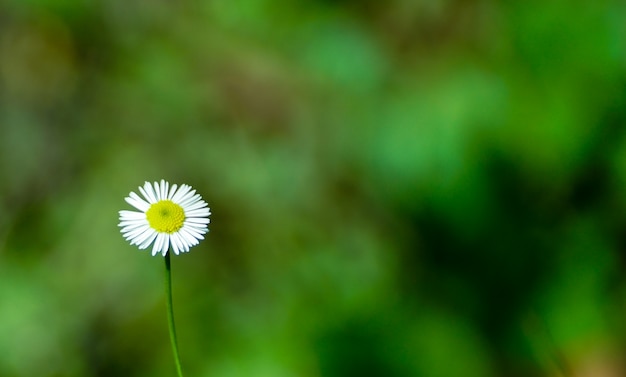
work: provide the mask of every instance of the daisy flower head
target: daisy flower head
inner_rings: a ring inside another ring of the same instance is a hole
[[[140,211],[119,210],[121,232],[124,238],[141,249],[145,249],[152,245],[152,255],[154,256],[160,253],[165,256],[170,248],[177,254],[184,252],[188,252],[190,248],[198,243],[208,231],[209,217],[211,213],[207,203],[188,185],[184,184],[179,187],[175,184],[171,186],[164,180],[152,184],[148,182],[138,188],[143,198],[133,191],[124,200]]]

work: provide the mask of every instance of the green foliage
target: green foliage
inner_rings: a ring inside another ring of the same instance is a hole
[[[626,49],[624,45],[626,6],[610,0],[575,5],[564,1],[328,1],[300,0],[161,2],[11,0],[0,3],[0,244],[0,376],[173,376],[175,371],[167,334],[161,260],[128,245],[118,232],[116,211],[129,208],[122,198],[148,179],[191,184],[208,201],[213,213],[208,238],[188,254],[172,259],[174,299],[183,370],[190,376],[435,376],[550,376],[562,368],[582,377],[600,369],[623,375],[617,355],[623,353],[626,280],[621,276],[626,220]]]

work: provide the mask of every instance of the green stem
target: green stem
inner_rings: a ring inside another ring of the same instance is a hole
[[[174,320],[173,305],[172,295],[171,280],[171,273],[170,252],[168,251],[165,257],[165,283],[166,297],[168,320],[169,331],[172,348],[177,371],[178,377],[183,377],[179,354],[178,350],[176,332]]]

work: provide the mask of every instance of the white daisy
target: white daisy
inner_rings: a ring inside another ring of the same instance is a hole
[[[198,243],[208,231],[210,210],[207,203],[189,186],[184,184],[179,187],[174,184],[170,189],[168,181],[161,180],[160,185],[157,181],[152,185],[148,182],[138,189],[144,198],[131,191],[125,201],[141,212],[123,210],[119,211],[121,232],[126,240],[130,241],[131,245],[138,245],[139,249],[147,249],[153,242],[152,253],[153,257],[159,252],[165,257],[170,246],[176,255],[182,252],[188,252],[190,248]]]

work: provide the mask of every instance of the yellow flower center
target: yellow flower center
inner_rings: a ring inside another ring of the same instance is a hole
[[[159,202],[152,204],[146,213],[146,216],[150,226],[158,232],[171,234],[176,232],[184,225],[185,215],[183,208],[170,200],[161,200]]]

